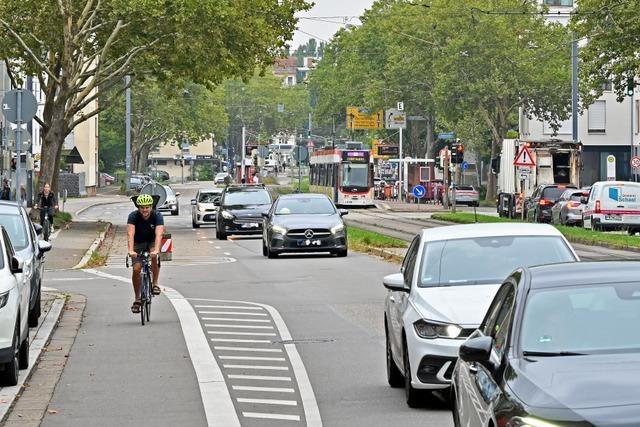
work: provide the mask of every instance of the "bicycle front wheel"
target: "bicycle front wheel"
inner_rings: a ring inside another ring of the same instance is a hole
[[[49,223],[48,219],[45,219],[43,226],[43,236],[45,241],[47,241],[49,240],[50,232],[50,221]]]

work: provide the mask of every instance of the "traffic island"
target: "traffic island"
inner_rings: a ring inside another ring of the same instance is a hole
[[[401,240],[397,239],[378,233],[350,226],[347,230],[348,235],[349,249],[359,252],[378,256],[395,263],[401,263],[407,248],[407,243]]]

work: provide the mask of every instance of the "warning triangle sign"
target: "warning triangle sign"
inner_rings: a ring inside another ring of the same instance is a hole
[[[516,157],[512,165],[519,166],[535,166],[535,163],[527,146],[523,145]]]

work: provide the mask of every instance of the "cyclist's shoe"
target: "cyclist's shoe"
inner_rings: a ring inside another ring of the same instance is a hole
[[[152,294],[155,295],[160,295],[161,291],[161,288],[157,285],[153,285],[152,288]]]
[[[131,307],[132,314],[133,313],[140,313],[141,309],[141,302],[137,300],[136,300]]]

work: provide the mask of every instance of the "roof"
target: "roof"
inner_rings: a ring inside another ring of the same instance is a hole
[[[9,213],[10,214],[19,214],[19,206],[16,202],[8,201],[0,201],[0,213],[5,214]]]
[[[563,236],[554,226],[546,224],[524,223],[477,223],[475,224],[454,225],[425,229],[422,230],[422,239],[428,241],[449,240],[453,239],[468,238],[503,236]]]
[[[609,283],[638,282],[638,272],[640,272],[640,262],[636,261],[602,261],[598,262],[586,262],[568,263],[548,265],[532,267],[528,268],[531,274],[532,278],[531,284],[532,288],[543,288],[561,285]]]

